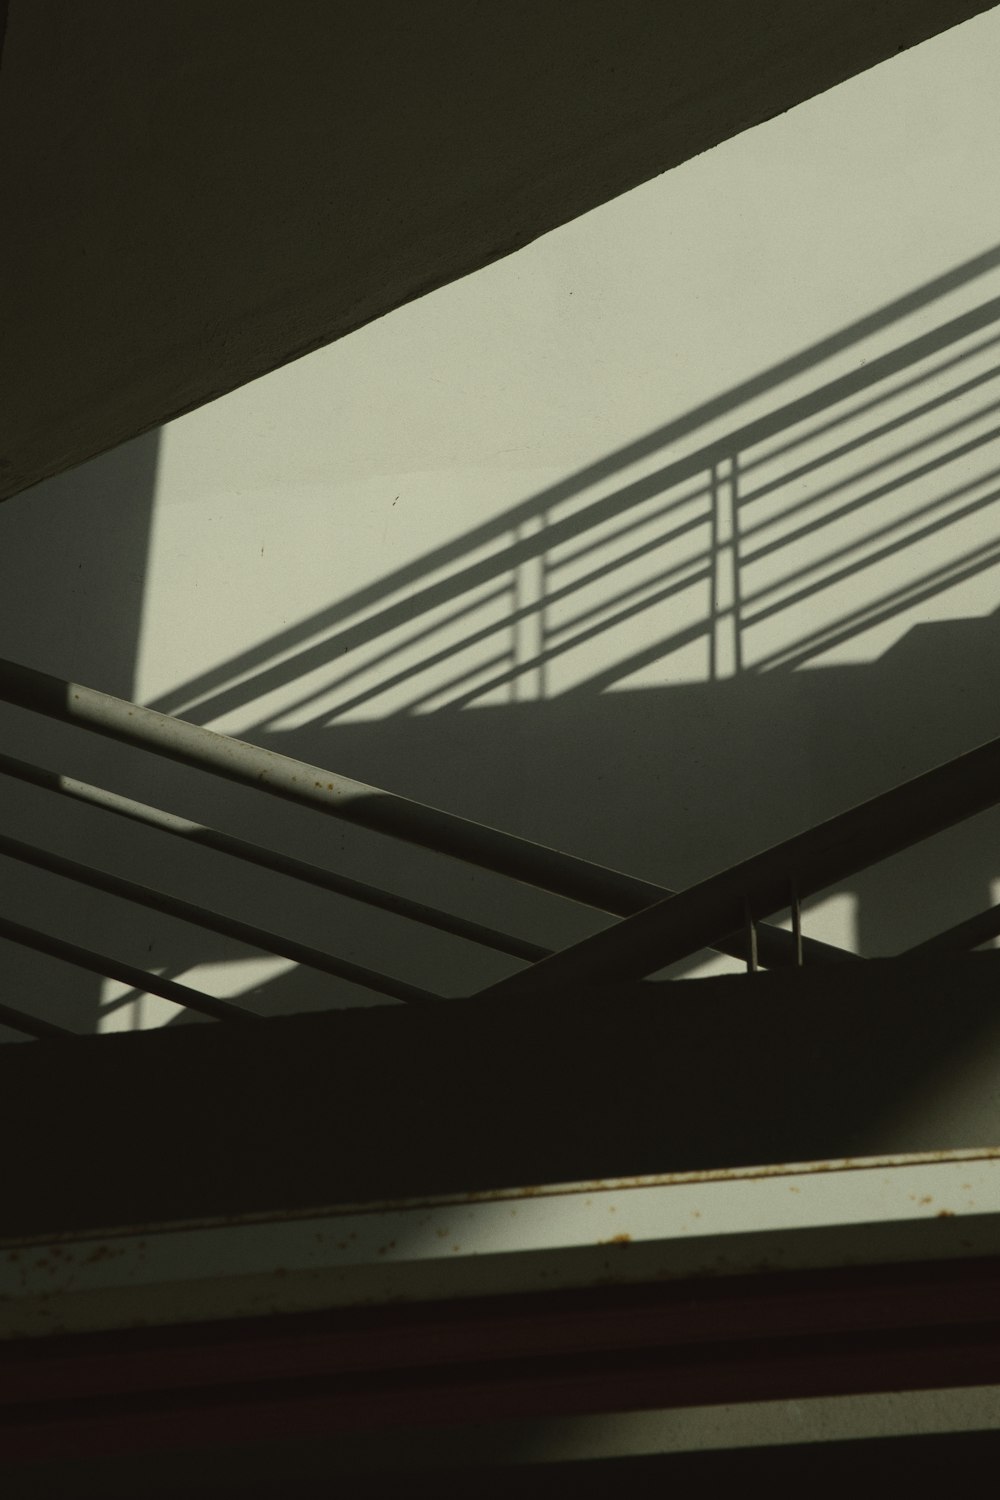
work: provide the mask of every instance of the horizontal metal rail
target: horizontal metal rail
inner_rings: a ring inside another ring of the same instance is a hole
[[[482,993],[508,996],[535,995],[569,987],[637,980],[708,946],[743,917],[767,915],[789,904],[793,885],[801,900],[1000,802],[1000,739],[996,739],[710,878],[491,987]]]
[[[75,1035],[69,1029],[52,1022],[31,1016],[19,1009],[0,1002],[0,1024],[37,1039],[64,1038]]]
[[[347,877],[202,824],[0,753],[0,773],[198,845],[231,856],[446,933],[532,963],[550,955],[550,949]]]
[[[123,983],[138,992],[153,994],[218,1020],[258,1022],[264,1018],[231,1002],[211,996],[176,981],[161,977],[47,934],[0,917],[0,937],[101,976]]]
[[[268,931],[196,905],[4,835],[0,835],[0,854],[125,900],[233,939],[256,949],[274,954],[400,1000],[416,1003],[439,1000],[438,996],[390,977],[338,958]]]
[[[630,916],[674,894],[658,886],[379,789],[62,679],[0,659],[0,699],[275,796],[456,858],[615,915]],[[767,966],[796,963],[794,936],[779,928],[758,927],[758,959]],[[716,935],[712,946],[742,959],[748,955],[746,936],[737,920],[728,931]],[[805,960],[828,962],[853,957],[829,945],[803,938]]]

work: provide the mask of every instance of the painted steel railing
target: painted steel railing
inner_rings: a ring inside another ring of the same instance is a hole
[[[489,992],[520,995],[578,983],[596,984],[640,979],[711,943],[716,932],[727,930],[743,917],[752,936],[757,920],[828,887],[1000,803],[1000,738],[980,747],[826,821],[637,914],[491,988]],[[1000,933],[999,905],[940,934],[914,950],[973,947]]]
[[[0,699],[456,859],[619,916],[621,921],[557,954],[540,946],[101,789],[8,757],[0,757],[0,773],[393,913],[521,959],[527,967],[489,988],[492,993],[515,995],[638,979],[708,947],[745,959],[749,968],[854,957],[801,934],[800,901],[1000,802],[1000,738],[905,783],[698,884],[679,894],[385,791],[23,666],[0,661]],[[0,835],[0,854],[411,1004],[441,998],[424,989],[121,877]],[[258,1020],[248,1009],[0,917],[0,936],[219,1019]],[[1000,933],[1000,906],[931,938],[919,948],[972,947]],[[25,1015],[4,1001],[0,1021],[35,1036],[59,1035],[63,1028]],[[762,919],[786,907],[792,911],[792,931],[765,925]]]
[[[20,665],[0,661],[0,699],[271,795],[437,852],[616,916],[628,917],[673,895],[664,888],[160,713]],[[215,850],[489,948],[533,965],[553,957],[544,947],[139,802],[8,756],[0,756],[2,774],[181,839]],[[0,854],[350,982],[397,1000],[420,1003],[440,998],[429,991],[102,870],[0,834]],[[0,936],[218,1019],[259,1019],[245,1008],[2,917]],[[736,923],[733,932],[718,934],[713,945],[721,952],[770,966],[807,961],[835,962],[852,956],[794,931],[758,926],[749,934]],[[29,1017],[4,1002],[0,1021],[34,1036],[52,1036],[64,1029]]]

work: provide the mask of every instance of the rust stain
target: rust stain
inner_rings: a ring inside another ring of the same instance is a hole
[[[105,1244],[100,1244],[84,1258],[84,1263],[89,1264],[95,1264],[121,1255],[125,1252],[119,1248],[114,1248]]]
[[[937,1218],[943,1218],[954,1217],[956,1213],[952,1210],[942,1209],[937,1212]]]
[[[619,1233],[606,1240],[599,1241],[598,1244],[608,1245],[613,1244],[624,1245],[632,1243],[632,1236],[627,1233]]]

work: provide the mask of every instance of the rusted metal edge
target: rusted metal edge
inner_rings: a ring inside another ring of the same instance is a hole
[[[666,1183],[614,1191],[459,1202],[280,1222],[204,1224],[163,1234],[144,1227],[100,1238],[56,1238],[0,1248],[0,1340],[290,1314],[618,1286],[639,1286],[822,1269],[1000,1259],[1000,1152],[987,1157],[877,1166],[845,1173],[817,1171],[743,1179]]]
[[[304,1221],[322,1217],[372,1215],[395,1212],[541,1199],[726,1182],[748,1182],[784,1177],[916,1167],[939,1164],[1000,1160],[1000,1145],[988,1147],[921,1152],[690,1171],[494,1189],[462,1193],[319,1205],[306,1208],[168,1221],[12,1237],[0,1235],[0,1249],[70,1241],[79,1242],[140,1234],[163,1234],[209,1228]]]

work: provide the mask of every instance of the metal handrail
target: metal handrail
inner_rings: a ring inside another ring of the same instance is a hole
[[[0,659],[0,699],[275,796],[381,833],[447,854],[605,910],[609,901],[635,911],[664,895],[659,888],[398,795],[160,713],[95,690]]]
[[[545,993],[571,986],[638,980],[706,947],[749,912],[754,918],[771,914],[1000,803],[1000,737],[826,821],[641,912],[481,992],[510,998]]]
[[[326,890],[531,963],[550,955],[550,949],[354,879],[163,810],[79,780],[0,754],[0,773],[170,835]]]
[[[475,865],[614,915],[630,916],[674,894],[664,888],[334,773],[27,667],[0,659],[0,700],[199,769],[240,784]],[[759,961],[767,966],[797,962],[794,937],[780,928],[758,928]],[[715,936],[712,946],[735,957],[747,957],[747,936],[734,921],[732,930]],[[802,939],[805,958],[828,962],[852,957],[828,944]]]
[[[0,1002],[0,1024],[38,1039],[62,1039],[75,1035],[70,1029],[44,1019],[30,1015],[4,1002]]]
[[[162,892],[0,834],[0,854],[191,924],[330,975],[406,1002],[432,1002],[440,997],[399,980],[341,959],[251,924],[245,923]]]
[[[183,984],[121,962],[0,916],[0,937],[107,978],[114,979],[137,991],[153,994],[218,1020],[257,1022],[264,1018],[227,1000],[211,996]],[[16,1029],[27,1030],[20,1022],[11,1020]]]

